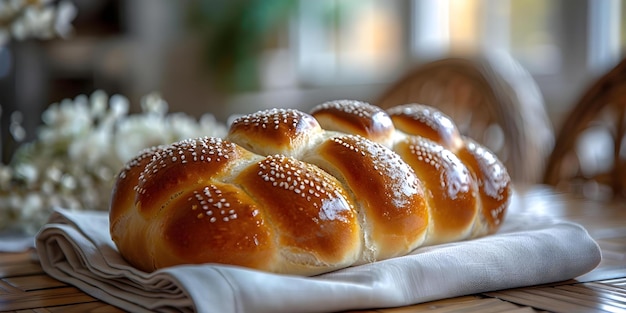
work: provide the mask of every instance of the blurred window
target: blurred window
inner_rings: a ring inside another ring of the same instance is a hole
[[[620,41],[620,27],[622,23],[621,11],[620,6],[624,0],[589,0],[589,8],[588,47],[587,68],[595,74],[601,74],[614,66],[619,60],[621,52]]]
[[[626,1],[622,0],[619,2],[620,6],[619,10],[620,14],[621,25],[620,26],[620,45],[622,56],[622,57],[626,57]]]
[[[350,83],[350,84],[369,83],[382,80],[402,61],[405,54],[403,33],[405,20],[402,8],[403,2],[379,0],[319,0],[315,1],[300,1],[297,21],[298,63],[299,72],[304,74],[299,78],[305,83],[325,84]]]
[[[536,74],[548,74],[560,71],[562,61],[561,58],[561,51],[558,40],[559,40],[558,27],[560,18],[559,11],[559,2],[555,1],[535,0],[525,0],[523,1],[510,1],[510,51],[512,55],[530,71]]]
[[[507,51],[530,71],[536,74],[554,73],[560,70],[561,60],[561,51],[559,47],[559,38],[558,27],[560,18],[558,1],[532,0],[512,0],[508,1],[496,0],[448,0],[449,9],[448,13],[449,19],[450,52],[456,54],[479,51],[493,51],[498,50]]]
[[[323,0],[313,1],[301,0],[296,20],[297,30],[296,35],[299,77],[302,82],[315,84],[360,83],[384,82],[413,60],[422,61],[447,55],[499,50],[507,51],[535,76],[585,77],[588,72],[604,68],[616,62],[622,50],[626,50],[626,0],[552,0],[414,0],[396,1],[374,0]],[[580,64],[575,69],[571,69],[571,64]]]

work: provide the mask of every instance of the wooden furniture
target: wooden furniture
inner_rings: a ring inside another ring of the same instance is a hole
[[[552,127],[544,107],[543,98],[533,79],[517,62],[507,55],[486,55],[479,57],[451,57],[429,62],[416,67],[386,90],[374,104],[385,108],[408,103],[420,103],[438,107],[455,121],[463,134],[471,137],[482,143],[495,152],[508,168],[512,178],[515,182],[532,183],[541,181],[545,160],[551,150],[553,139]]]
[[[461,311],[484,312],[540,312],[544,311],[563,312],[616,312],[626,310],[626,222],[626,209],[624,203],[609,203],[588,201],[556,193],[551,189],[536,186],[528,189],[517,188],[517,205],[524,209],[522,214],[530,214],[538,219],[554,217],[582,224],[598,242],[602,250],[603,260],[595,270],[571,280],[545,285],[495,291],[436,301],[397,308],[363,310],[357,311],[363,313],[453,312]],[[0,312],[122,312],[122,310],[93,298],[73,287],[50,278],[41,269],[33,251],[14,254],[0,252]]]
[[[558,132],[553,151],[549,157],[545,174],[543,179],[545,183],[556,186],[562,190],[579,194],[598,200],[618,197],[622,198],[626,196],[626,58],[612,69],[597,79],[583,94],[563,123]]]

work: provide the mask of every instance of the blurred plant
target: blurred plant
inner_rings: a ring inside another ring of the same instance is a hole
[[[196,31],[203,41],[207,65],[210,71],[214,72],[219,78],[218,82],[220,87],[228,91],[236,91],[251,90],[258,87],[258,67],[259,55],[265,42],[272,31],[276,29],[282,21],[287,21],[292,8],[298,2],[291,0],[256,0],[252,1],[242,0],[209,0],[205,1],[196,1],[189,7],[189,20],[191,28]]]
[[[58,36],[63,38],[68,37],[72,30],[71,22],[76,16],[76,7],[68,0],[63,0],[57,3],[50,0],[0,0],[0,46],[4,45],[12,39],[21,40],[30,38],[43,39],[50,39]]]
[[[42,114],[43,123],[35,140],[20,146],[10,164],[0,166],[0,230],[15,229],[33,234],[43,225],[54,208],[61,207],[73,210],[108,210],[109,199],[115,176],[125,163],[145,148],[174,142],[182,139],[205,136],[223,137],[226,132],[226,126],[220,123],[210,114],[206,114],[198,120],[182,113],[167,113],[168,105],[157,93],[144,96],[141,100],[142,113],[138,114],[128,114],[129,104],[127,99],[119,94],[110,97],[102,91],[97,91],[89,96],[82,95],[53,104]]]

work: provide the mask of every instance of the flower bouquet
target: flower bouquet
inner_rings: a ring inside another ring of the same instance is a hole
[[[168,113],[168,104],[156,93],[146,95],[141,100],[141,113],[129,114],[129,100],[121,95],[108,96],[104,91],[97,91],[90,95],[82,95],[53,104],[42,114],[42,123],[35,140],[19,146],[10,164],[0,165],[0,231],[17,231],[32,235],[44,224],[55,206],[71,210],[108,210],[109,197],[117,174],[124,164],[142,150],[151,146],[167,144],[187,138],[206,136],[224,137],[227,127],[216,120],[212,114],[206,114],[197,119],[183,113]]]

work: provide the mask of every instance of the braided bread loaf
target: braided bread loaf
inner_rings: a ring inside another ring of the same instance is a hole
[[[320,105],[309,114],[297,110],[281,109],[266,110],[238,118],[232,124],[227,138],[197,138],[149,149],[140,154],[122,169],[114,186],[110,210],[110,231],[121,255],[135,267],[148,271],[179,264],[210,263],[232,264],[271,272],[304,275],[314,275],[358,264],[404,255],[422,245],[467,239],[488,234],[497,230],[509,201],[510,193],[509,179],[505,169],[494,155],[473,141],[461,137],[448,118],[428,107],[412,105],[385,111],[369,104],[353,101],[336,101]]]

